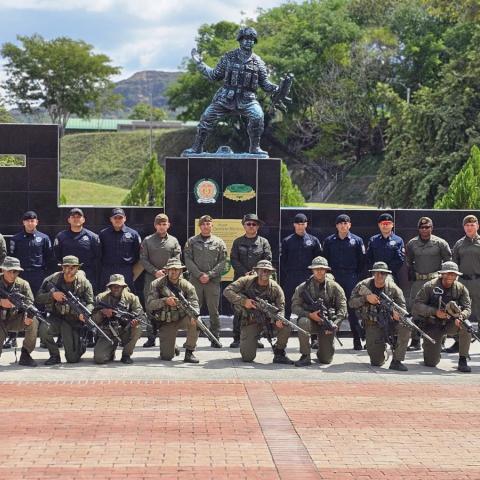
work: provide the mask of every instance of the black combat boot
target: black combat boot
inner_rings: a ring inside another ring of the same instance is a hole
[[[407,348],[407,351],[419,351],[421,350],[420,339],[414,338],[416,339],[412,339],[410,344]]]
[[[234,338],[232,343],[230,344],[229,348],[239,348],[240,344],[240,339],[238,338]]]
[[[174,352],[175,356],[179,356],[180,354],[180,350],[177,346],[176,344],[175,347]]]
[[[29,352],[23,347],[22,347],[21,351],[21,355],[19,361],[19,365],[32,367],[36,367],[37,365],[36,361],[32,359]]]
[[[130,355],[123,354],[120,361],[125,364],[132,364],[134,363],[130,356]]]
[[[454,343],[451,347],[444,349],[444,352],[447,353],[458,353],[459,351],[459,341],[456,339]]]
[[[48,366],[59,364],[61,363],[61,360],[60,355],[51,355],[50,357],[44,364]]]
[[[149,336],[147,340],[143,345],[143,348],[150,348],[155,346],[155,337],[151,336]]]
[[[308,366],[312,364],[311,359],[309,354],[302,354],[299,360],[298,360],[293,364],[297,367],[301,367]]]
[[[290,359],[287,356],[284,349],[281,349],[275,348],[274,353],[273,363],[284,364],[285,364],[291,365],[295,363]]]
[[[60,334],[57,339],[56,344],[58,348],[62,348],[63,346],[63,340]]]
[[[402,362],[398,360],[392,359],[389,369],[399,371],[408,371],[408,368]]]
[[[359,336],[355,336],[353,340],[353,346],[354,350],[358,351],[363,350],[363,349],[360,337]]]
[[[185,353],[184,361],[185,363],[189,363],[198,364],[199,362],[199,361],[194,355],[192,350],[187,349]]]
[[[467,358],[464,356],[460,356],[459,359],[458,364],[458,368],[457,366],[458,371],[465,373],[469,373],[471,372],[471,368],[467,363]]]
[[[251,135],[250,138],[250,142],[249,153],[253,154],[268,155],[268,152],[265,151],[261,149],[260,144],[260,138],[262,138],[258,135]]]
[[[206,141],[208,133],[207,130],[203,129],[199,129],[195,137],[193,145],[191,147],[187,149],[182,152],[182,156],[188,156],[188,154],[198,154],[203,153],[204,149],[204,145]]]
[[[5,342],[3,346],[3,349],[9,349],[13,347],[17,347],[17,337],[16,333],[11,333]]]

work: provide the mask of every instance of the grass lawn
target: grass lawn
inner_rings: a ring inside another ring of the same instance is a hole
[[[67,179],[61,179],[60,184],[60,192],[66,199],[66,205],[120,205],[124,197],[128,194],[129,190],[117,187],[108,186],[86,181]]]
[[[325,203],[313,202],[311,203],[305,203],[305,207],[311,208],[334,209],[376,209],[377,207],[370,205],[361,205],[347,204]]]

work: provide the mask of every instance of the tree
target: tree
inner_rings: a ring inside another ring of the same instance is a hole
[[[49,41],[38,35],[30,36],[18,36],[21,46],[10,43],[3,44],[0,53],[6,59],[5,68],[7,79],[4,85],[11,102],[16,104],[23,113],[30,113],[36,106],[47,110],[53,123],[59,123],[63,131],[71,114],[75,114],[82,118],[88,117],[99,97],[111,88],[110,76],[120,73],[120,68],[111,66],[109,57],[103,54],[94,54],[92,45],[65,37],[60,37]]]
[[[135,120],[144,120],[161,121],[166,119],[167,115],[165,111],[161,108],[152,106],[146,103],[137,103],[128,118]]]
[[[477,146],[473,146],[471,150],[471,155],[467,162],[453,180],[449,187],[448,192],[435,203],[435,208],[442,209],[480,209],[480,150]]]
[[[302,206],[305,204],[305,200],[299,188],[291,181],[290,175],[286,166],[282,160],[281,165],[281,206]]]
[[[0,102],[0,123],[14,123],[15,121],[14,117],[10,114]]]
[[[154,154],[139,174],[132,186],[130,193],[126,196],[122,202],[123,205],[134,206],[159,206],[163,205],[165,189],[165,176],[164,171],[158,163],[157,156]]]

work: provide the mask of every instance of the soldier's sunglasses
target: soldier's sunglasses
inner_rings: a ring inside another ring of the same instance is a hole
[[[430,229],[433,227],[430,225],[422,225],[424,226],[420,226],[419,229],[420,229],[424,230],[422,229],[428,230],[426,229]]]
[[[250,227],[251,226],[258,226],[259,224],[255,222],[245,222],[245,225]]]

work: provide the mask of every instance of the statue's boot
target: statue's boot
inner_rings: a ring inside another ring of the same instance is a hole
[[[198,154],[203,152],[204,145],[206,141],[208,133],[207,130],[203,129],[199,129],[197,132],[193,145],[189,148],[185,150],[184,149],[183,155],[194,154]]]
[[[258,135],[254,135],[250,136],[250,142],[249,153],[254,154],[267,155],[268,157],[268,152],[265,151],[261,149],[260,144],[260,138],[262,138]]]

